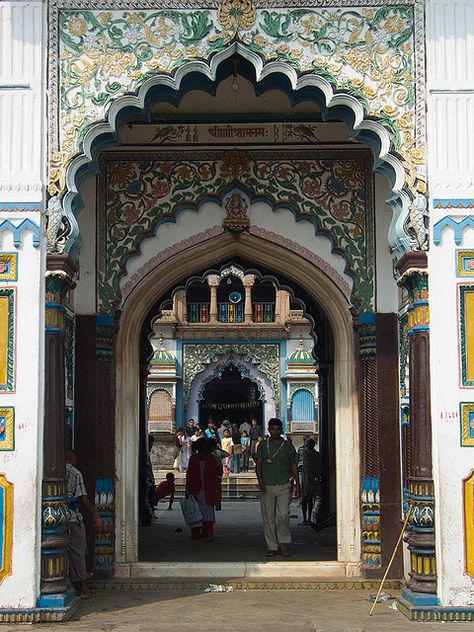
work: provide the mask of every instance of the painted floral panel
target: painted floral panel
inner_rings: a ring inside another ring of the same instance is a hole
[[[415,99],[414,60],[414,6],[306,8],[302,7],[293,9],[258,9],[239,25],[238,38],[265,62],[276,60],[286,62],[300,73],[313,73],[325,79],[336,89],[354,94],[365,107],[369,115],[377,116],[391,131],[394,147],[406,152],[414,147],[414,125],[413,114]],[[159,73],[172,74],[185,63],[198,60],[208,65],[213,55],[223,50],[235,41],[236,31],[232,19],[213,9],[177,10],[78,10],[61,9],[59,13],[58,23],[60,50],[59,64],[60,130],[60,151],[69,155],[80,148],[84,134],[90,124],[105,118],[107,106],[118,96],[137,90],[143,82]]]
[[[371,160],[368,152],[335,150],[320,152],[300,150],[296,152],[244,151],[206,151],[187,157],[185,153],[110,154],[102,163],[99,244],[99,302],[101,311],[110,312],[117,303],[120,276],[124,274],[128,257],[139,253],[140,243],[144,238],[154,235],[160,223],[175,218],[179,210],[198,207],[208,199],[220,203],[231,186],[237,185],[245,190],[252,200],[264,200],[274,208],[289,208],[297,219],[306,219],[314,224],[316,232],[327,235],[333,245],[333,250],[344,256],[347,262],[346,272],[355,278],[353,300],[356,305],[369,310],[373,300],[373,212],[372,207]]]

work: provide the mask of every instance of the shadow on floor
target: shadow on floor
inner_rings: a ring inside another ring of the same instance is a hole
[[[140,528],[139,539],[139,560],[148,562],[255,562],[265,560],[265,546],[259,502],[251,500],[222,502],[222,511],[216,511],[215,537],[211,543],[190,541],[190,529],[185,525],[179,502],[175,502],[172,511],[167,511],[167,502],[158,504],[154,526]],[[291,547],[291,560],[300,561],[327,561],[336,559],[336,527],[329,527],[318,533],[309,526],[299,526],[302,519],[299,501],[292,501],[290,511],[290,523],[293,541]]]

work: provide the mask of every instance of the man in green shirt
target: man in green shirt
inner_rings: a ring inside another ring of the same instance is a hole
[[[261,508],[265,538],[267,546],[266,557],[274,557],[279,549],[282,555],[286,557],[290,555],[288,545],[291,541],[289,526],[290,479],[294,479],[295,487],[295,496],[300,496],[300,486],[297,468],[297,454],[293,445],[282,437],[283,428],[281,419],[271,418],[268,423],[269,437],[260,442],[257,452],[257,462],[256,469],[261,495]]]

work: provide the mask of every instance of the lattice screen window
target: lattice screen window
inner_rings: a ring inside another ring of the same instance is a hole
[[[152,393],[150,402],[149,415],[150,421],[170,421],[172,417],[172,403],[170,394],[163,390],[158,390]]]

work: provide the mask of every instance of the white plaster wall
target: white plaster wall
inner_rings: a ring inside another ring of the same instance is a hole
[[[77,314],[96,314],[96,308],[96,194],[96,176],[91,176],[86,179],[81,188],[81,195],[84,205],[79,214],[78,218],[78,222],[82,239],[82,245],[79,258],[80,274],[74,294],[74,303]]]
[[[12,234],[3,232],[0,238],[1,251],[18,252],[18,283],[2,283],[1,287],[17,286],[16,305],[16,393],[0,393],[0,406],[15,406],[15,450],[11,452],[0,452],[0,470],[14,486],[13,564],[12,573],[0,586],[0,607],[34,607],[39,593],[41,525],[42,434],[44,377],[43,363],[44,318],[43,314],[44,296],[43,291],[44,267],[42,263],[40,249],[33,247],[31,232],[24,233],[22,246],[18,250],[14,247]],[[39,212],[35,220],[39,221]]]
[[[456,248],[474,249],[474,231],[465,230],[461,245],[455,245],[452,229],[444,229],[440,246],[432,245],[429,253],[431,341],[431,391],[432,413],[433,469],[435,483],[436,549],[438,576],[438,592],[442,605],[462,606],[474,604],[474,581],[464,573],[464,545],[462,503],[462,482],[474,465],[474,448],[460,446],[459,402],[474,401],[474,390],[460,387],[460,353],[458,337],[457,283],[471,279],[456,279]],[[474,198],[474,164],[470,149],[474,145],[473,106],[474,76],[474,0],[455,2],[427,2],[428,74],[428,141],[429,155],[428,172],[431,198]],[[459,209],[433,209],[431,226],[446,215],[465,217],[470,211]]]
[[[0,452],[0,470],[14,486],[14,514],[12,574],[4,579],[0,585],[0,608],[34,607],[39,593],[40,568],[42,455],[44,405],[43,401],[44,383],[44,238],[41,249],[33,247],[31,231],[24,232],[21,246],[16,248],[10,231],[1,231],[0,236],[0,251],[18,253],[18,282],[0,283],[1,287],[16,287],[15,361],[16,385],[14,393],[0,393],[0,406],[13,406],[15,410],[15,449],[11,452]],[[0,172],[0,222],[7,219],[16,225],[27,218],[40,226],[42,221],[40,210],[43,206],[45,161],[43,152],[45,148],[44,130],[45,110],[44,51],[43,47],[46,24],[44,2],[0,2],[0,127],[1,149]],[[28,201],[31,211],[23,210]],[[13,207],[22,210],[4,210]]]
[[[38,201],[42,196],[42,176],[44,165],[42,155],[43,77],[43,55],[42,44],[44,24],[42,2],[0,2],[0,127],[1,149],[0,174],[0,202],[11,201]]]

